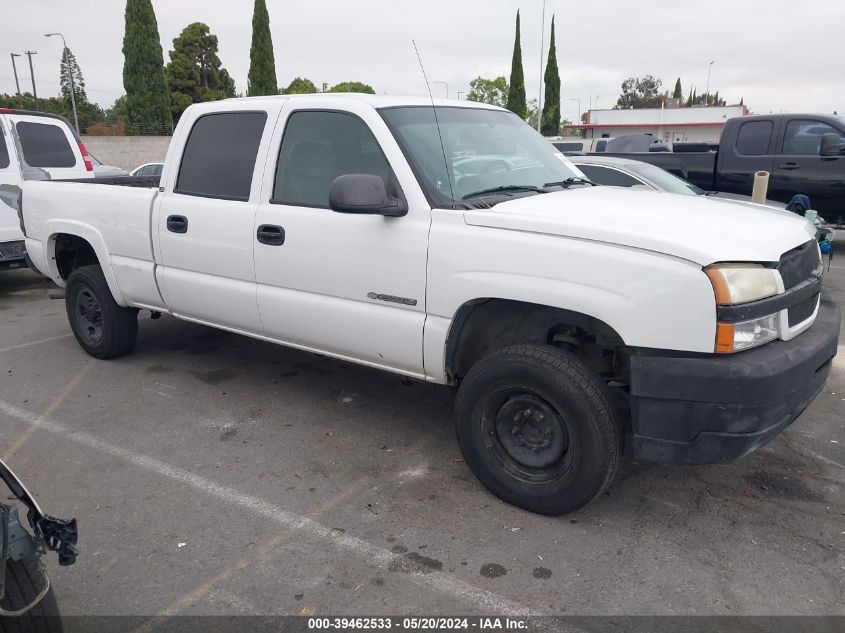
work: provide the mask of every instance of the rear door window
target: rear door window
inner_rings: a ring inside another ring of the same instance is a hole
[[[6,168],[10,166],[10,158],[6,140],[6,133],[2,123],[0,123],[0,169]]]
[[[736,145],[736,150],[738,154],[749,156],[767,155],[769,151],[769,147],[773,129],[773,121],[752,121],[743,123],[739,130]]]
[[[578,151],[583,151],[583,142],[556,142],[552,144],[561,152]]]
[[[259,147],[267,117],[266,112],[228,112],[202,115],[194,124],[184,150],[177,182],[174,191],[181,194],[238,201],[248,201]]]
[[[43,168],[67,168],[76,166],[77,162],[76,157],[69,143],[64,129],[58,125],[47,123],[39,123],[27,121],[18,121],[15,126],[19,140],[24,160],[28,166]]]

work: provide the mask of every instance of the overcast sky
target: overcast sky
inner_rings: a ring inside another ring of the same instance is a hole
[[[701,0],[694,2],[671,0],[546,0],[546,50],[551,13],[557,13],[557,44],[565,118],[576,119],[579,107],[612,107],[625,77],[655,74],[670,91],[680,75],[685,95],[693,83],[700,93],[706,89],[708,63],[714,59],[710,87],[733,104],[742,97],[754,112],[786,111],[845,112],[845,60],[841,43],[845,3],[828,0]],[[425,87],[410,41],[415,38],[431,82],[447,82],[450,98],[468,90],[469,81],[476,76],[510,75],[515,11],[521,8],[523,62],[529,100],[537,96],[540,74],[540,29],[543,0],[268,0],[279,85],[284,87],[294,76],[304,76],[318,84],[354,80],[370,83],[378,93],[425,95]],[[45,32],[62,31],[82,68],[89,98],[107,107],[122,94],[124,0],[0,0],[0,93],[16,92],[9,53],[36,50],[33,62],[39,95],[58,95],[60,40],[43,38]],[[153,0],[166,61],[174,38],[189,22],[204,21],[219,38],[221,60],[235,80],[239,93],[246,90],[253,0]],[[26,57],[17,58],[22,89],[32,91]],[[434,96],[445,96],[444,83],[432,83]]]

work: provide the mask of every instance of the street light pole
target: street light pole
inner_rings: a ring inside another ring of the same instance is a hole
[[[580,126],[581,122],[581,105],[580,98],[570,98],[569,101],[576,101],[578,104],[578,123]]]
[[[24,51],[28,58],[31,74],[31,78],[33,90],[33,97],[37,100],[37,94],[33,68],[32,59],[32,55],[37,54],[37,51]]]
[[[45,37],[50,37],[56,35],[60,36],[63,43],[63,49],[65,61],[70,83],[70,88],[72,107],[74,118],[74,122],[77,134],[79,134],[79,127],[77,110],[75,100],[75,89],[73,73],[73,69],[71,68],[67,45],[64,36],[60,33],[50,33],[45,35]]]
[[[463,91],[458,91],[457,94],[457,100],[461,100],[461,95],[466,93]]]
[[[707,80],[706,91],[705,106],[708,105],[709,97],[709,89],[712,66],[715,62],[715,60],[709,63],[708,70],[708,75]]]
[[[16,84],[16,93],[19,97],[21,95],[18,77],[16,69],[15,57],[19,57],[22,55],[15,53],[10,53],[13,69],[14,77]]]
[[[445,86],[446,93],[446,97],[448,100],[449,96],[449,90],[448,83],[444,81],[434,81],[431,83],[436,84],[441,84]]]
[[[539,78],[538,104],[537,115],[537,131],[541,133],[541,125],[543,101],[543,90],[544,78],[543,63],[544,41],[544,24],[545,18],[546,0],[543,0],[543,5],[541,23],[540,43]]]

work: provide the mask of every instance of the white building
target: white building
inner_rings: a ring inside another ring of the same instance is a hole
[[[650,134],[657,140],[664,142],[718,142],[724,124],[727,119],[748,114],[748,108],[743,105],[721,107],[715,106],[676,107],[645,109],[605,109],[588,111],[585,122],[580,124],[567,125],[566,128],[575,131],[580,131],[585,138],[612,138],[624,135],[637,134]]]

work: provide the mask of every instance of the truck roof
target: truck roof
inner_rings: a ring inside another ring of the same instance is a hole
[[[376,95],[360,93],[315,93],[313,94],[280,95],[249,97],[240,97],[225,100],[229,102],[239,102],[255,104],[265,100],[272,101],[290,99],[294,100],[305,99],[311,100],[316,99],[325,100],[327,105],[334,103],[341,104],[352,100],[365,103],[376,109],[400,106],[431,106],[432,100],[426,96],[410,96]],[[443,99],[433,99],[435,106],[440,107],[462,107],[506,111],[502,108],[489,104],[463,100]]]

